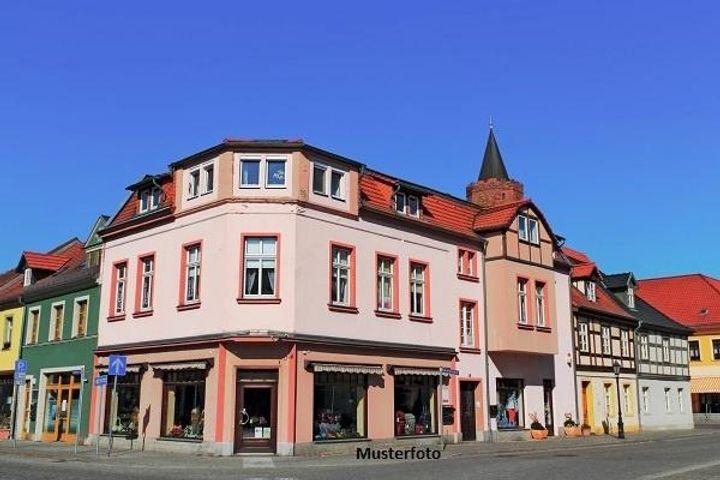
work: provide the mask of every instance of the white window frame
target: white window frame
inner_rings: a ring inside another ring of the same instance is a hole
[[[395,212],[405,214],[407,206],[407,195],[403,192],[396,192],[394,198],[395,208]],[[402,207],[400,207],[400,204],[399,199],[402,198]]]
[[[527,293],[527,288],[528,280],[523,278],[517,278],[517,291],[518,313],[518,323],[522,325],[527,325],[528,323]]]
[[[684,398],[683,400],[684,394],[684,389],[682,388],[678,388],[677,391],[678,408],[679,412],[684,413]]]
[[[202,195],[213,193],[215,189],[216,180],[215,175],[215,162],[213,161],[205,164],[201,166],[202,188]]]
[[[650,408],[650,404],[649,387],[642,387],[642,399],[643,403],[642,407],[644,413],[649,413]]]
[[[634,288],[630,287],[629,287],[627,292],[628,306],[633,309],[635,308],[635,301]]]
[[[287,188],[288,180],[288,161],[287,157],[270,156],[266,156],[264,160],[265,166],[264,184],[266,189],[282,189]],[[269,179],[270,170],[269,165],[271,162],[276,163],[282,163],[283,167],[283,184],[270,184]]]
[[[529,237],[528,232],[528,218],[524,215],[518,215],[518,236],[520,240],[528,241]]]
[[[334,168],[330,168],[330,172],[329,179],[330,184],[329,193],[332,198],[339,201],[345,201],[347,195],[346,190],[347,192],[347,180],[346,182],[347,175],[344,171]],[[335,175],[340,175],[339,186],[339,192],[336,194],[333,190],[333,179]]]
[[[311,181],[311,187],[314,194],[322,196],[328,196],[328,191],[329,191],[327,179],[329,175],[327,175],[329,168],[327,165],[317,162],[313,162],[313,171]],[[316,174],[318,171],[322,171],[322,190],[317,190],[315,182]]]
[[[596,302],[597,301],[597,297],[596,286],[595,282],[591,280],[587,280],[585,283],[586,291],[586,298],[592,302]]]
[[[48,341],[59,341],[63,339],[64,322],[66,313],[65,306],[65,301],[60,301],[51,303],[50,314],[48,336]],[[54,335],[57,325],[58,320],[56,314],[58,307],[62,307],[60,322],[60,334],[58,339]]]
[[[332,290],[331,303],[335,305],[351,306],[351,274],[353,249],[336,245],[332,245],[332,259],[331,286]],[[344,292],[341,288],[341,279],[345,279],[345,287]],[[347,254],[346,261],[343,260],[343,254]]]
[[[278,287],[278,252],[279,244],[278,237],[274,236],[248,236],[244,238],[243,253],[243,296],[247,298],[276,298],[278,294],[277,285]],[[257,283],[257,293],[252,292],[248,293],[248,261],[256,261],[259,263]],[[263,271],[272,269],[264,265],[272,263],[273,277],[272,294],[262,294],[262,287]],[[260,253],[248,253],[248,240],[259,240]],[[266,241],[271,241],[274,245],[274,253],[272,254],[263,252]]]
[[[197,198],[200,194],[201,184],[201,170],[199,166],[192,169],[188,170],[188,185],[187,198],[192,199]]]
[[[6,344],[8,347],[11,347],[13,334],[14,322],[14,315],[7,315],[4,317],[3,328],[3,347],[4,349]]]
[[[670,361],[670,342],[669,338],[665,337],[663,337],[661,341],[662,347],[662,358],[664,363],[669,363]]]
[[[539,235],[539,223],[537,219],[528,216],[528,241],[533,244],[538,245],[540,244]]]
[[[377,304],[376,306],[379,311],[393,312],[395,304],[394,293],[395,259],[391,257],[379,255],[376,261],[376,274]],[[385,294],[385,286],[389,286],[387,298]],[[390,265],[388,269],[384,268],[386,264]]]
[[[604,384],[604,394],[605,412],[608,417],[614,416],[614,411],[612,401],[612,384]]]
[[[238,180],[238,187],[241,189],[257,189],[261,188],[264,174],[263,161],[262,157],[258,156],[247,156],[243,155],[239,157],[238,166],[239,177]],[[258,174],[257,183],[243,183],[243,163],[257,163],[258,167]]]
[[[463,301],[461,304],[460,312],[461,332],[461,345],[467,347],[475,347],[475,304]]]
[[[541,327],[546,327],[545,296],[545,292],[546,284],[543,282],[536,282],[534,283],[535,287],[536,319],[536,326]]]
[[[622,385],[623,404],[622,406],[624,414],[628,415],[630,414],[631,396],[631,385],[627,384]]]
[[[672,410],[670,390],[670,388],[665,388],[664,391],[665,411],[669,414]]]
[[[406,214],[413,217],[418,218],[420,217],[421,207],[421,202],[420,198],[416,195],[407,195],[406,204]],[[414,201],[415,205],[414,212],[411,206]]]
[[[115,277],[115,282],[114,289],[115,296],[113,308],[114,315],[123,315],[126,310],[126,296],[128,268],[128,262],[124,262],[114,265],[113,274]],[[120,275],[121,271],[124,275]]]
[[[155,255],[150,255],[140,258],[140,284],[136,287],[140,289],[139,310],[142,312],[153,311],[153,293],[155,269]],[[146,269],[148,261],[151,262],[150,269]],[[146,281],[148,284],[146,289],[145,287]]]
[[[640,354],[641,360],[649,360],[649,338],[647,334],[642,334],[640,337]]]
[[[74,338],[79,337],[79,307],[80,303],[85,302],[86,307],[85,326],[85,331],[82,336],[87,336],[89,317],[90,304],[89,300],[90,296],[83,296],[81,297],[76,297],[73,301],[73,313],[72,336]]]
[[[423,316],[427,313],[425,311],[426,293],[426,265],[415,262],[411,262],[410,267],[410,315]],[[419,277],[416,273],[416,268],[419,268],[420,272]],[[418,293],[420,296],[420,300],[418,300]]]
[[[160,198],[161,194],[161,189],[156,186],[141,189],[139,193],[139,204],[138,202],[139,213],[146,213],[154,210],[159,208],[161,202]]]
[[[201,270],[202,258],[202,248],[200,244],[194,244],[186,247],[184,254],[186,255],[185,282],[184,300],[186,304],[200,303]],[[192,282],[193,288],[191,297],[189,288]],[[195,259],[193,259],[193,252],[197,249],[197,254]]]
[[[33,278],[32,269],[28,267],[24,269],[23,284],[23,286],[28,286],[32,284]]]
[[[620,333],[621,341],[620,340],[621,346],[621,357],[626,357],[624,358],[630,357],[630,348],[629,335],[629,331],[625,329],[621,329]]]
[[[27,345],[31,345],[39,343],[39,328],[41,320],[42,307],[40,306],[28,308],[28,326],[26,334],[25,343]],[[35,322],[31,324],[35,312],[38,316],[35,318]],[[33,329],[34,325],[35,334],[34,338],[32,337]]]
[[[589,353],[589,324],[585,321],[578,321],[578,345],[581,352],[585,353]]]
[[[612,347],[611,334],[611,330],[609,326],[604,326],[604,324],[601,328],[601,335],[602,355],[612,355]]]

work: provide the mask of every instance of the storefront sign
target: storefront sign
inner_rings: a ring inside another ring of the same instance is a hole
[[[443,385],[442,390],[442,399],[443,403],[450,403],[450,395],[449,388],[447,385]]]

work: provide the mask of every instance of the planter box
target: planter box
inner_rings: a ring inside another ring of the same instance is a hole
[[[6,440],[10,438],[10,433],[11,433],[10,429],[4,428],[0,428],[0,440]]]
[[[572,427],[564,427],[564,432],[567,437],[579,437],[583,434],[579,426],[574,426]]]
[[[532,439],[537,440],[542,440],[546,438],[547,438],[549,432],[546,430],[530,430],[531,435]]]
[[[581,430],[582,436],[590,436],[592,432],[591,428],[582,428]]]

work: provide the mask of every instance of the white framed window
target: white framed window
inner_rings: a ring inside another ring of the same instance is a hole
[[[345,200],[346,194],[345,192],[346,188],[345,173],[338,170],[332,169],[330,177],[330,189],[331,197],[337,200]]]
[[[623,394],[623,406],[622,406],[624,414],[628,415],[630,414],[631,398],[631,386],[627,384],[623,384],[622,392]]]
[[[48,334],[48,341],[58,341],[62,339],[64,320],[65,308],[65,302],[57,302],[52,304],[51,309],[51,315]]]
[[[87,335],[88,319],[89,297],[87,296],[74,299],[73,324],[72,333],[73,337],[82,337]]]
[[[313,165],[313,177],[312,181],[313,191],[315,194],[320,195],[327,196],[327,185],[326,181],[328,168],[326,165],[315,162]]]
[[[202,167],[202,174],[203,194],[213,193],[214,189],[215,179],[215,174],[214,163],[210,163]]]
[[[11,347],[13,335],[13,322],[14,318],[10,315],[6,316],[4,321],[3,338],[3,342],[2,349],[8,349]]]
[[[393,311],[394,305],[393,290],[394,274],[395,260],[388,257],[379,256],[377,259],[377,309],[384,311]]]
[[[578,322],[578,339],[579,347],[580,351],[585,353],[589,352],[589,331],[587,322]]]
[[[642,387],[642,408],[644,413],[648,413],[650,410],[650,402],[649,387]]]
[[[470,250],[459,248],[458,251],[458,267],[457,272],[458,274],[472,277],[476,277],[476,269],[475,252]]]
[[[153,307],[153,292],[155,265],[154,256],[150,256],[140,259],[141,274],[140,285],[141,290],[140,295],[140,306],[139,304],[140,311],[150,311]]]
[[[665,411],[667,412],[671,412],[672,408],[671,403],[671,397],[670,388],[665,388],[664,391]]]
[[[629,331],[623,328],[620,333],[621,333],[621,357],[630,357]]]
[[[606,326],[601,326],[601,335],[602,351],[603,355],[611,355],[612,351],[611,344],[611,334],[610,327]]]
[[[612,407],[612,384],[604,384],[604,405],[606,416],[609,417],[614,416],[614,410]]]
[[[195,169],[190,171],[188,177],[188,198],[193,198],[197,197],[200,193],[201,175],[200,168]]]
[[[28,286],[32,284],[33,282],[33,273],[31,268],[25,268],[24,273],[23,282],[23,286]]]
[[[594,281],[589,280],[585,282],[586,290],[586,298],[592,302],[596,302],[597,297],[596,296],[596,285]]]
[[[648,335],[644,334],[640,336],[640,356],[642,360],[648,360],[649,358],[649,342]]]
[[[140,191],[139,213],[146,213],[153,210],[157,209],[160,205],[161,189],[155,186],[151,188],[147,188]]]
[[[244,254],[244,297],[275,297],[277,291],[276,287],[277,247],[277,237],[245,237]]]
[[[395,194],[395,210],[399,213],[405,214],[407,201],[405,193],[399,192]]]
[[[409,195],[407,198],[407,214],[411,216],[418,217],[420,216],[420,201],[418,197],[414,195]]]
[[[313,193],[323,196],[329,196],[336,200],[344,201],[346,198],[347,185],[346,184],[347,172],[327,165],[319,162],[313,162],[313,174],[312,183]]]
[[[526,241],[529,239],[528,232],[527,217],[523,215],[518,215],[518,235],[520,239]]]
[[[461,345],[468,347],[475,347],[476,343],[475,342],[475,304],[468,302],[461,302],[460,314],[461,330]]]
[[[535,282],[535,286],[536,326],[542,327],[546,326],[545,311],[545,284],[541,282]]]
[[[663,362],[670,362],[670,342],[668,338],[663,338],[662,341],[662,350]]]
[[[125,313],[125,300],[126,292],[127,270],[127,263],[123,263],[115,265],[115,302],[113,309],[115,315],[121,315]]]
[[[425,307],[426,295],[425,291],[426,281],[425,277],[426,273],[426,266],[418,263],[411,263],[410,268],[410,313],[413,315],[421,316],[425,315]]]
[[[266,169],[265,184],[266,188],[284,188],[286,185],[286,158],[266,158]]]
[[[240,188],[260,188],[261,168],[261,158],[240,158]]]
[[[635,307],[635,301],[634,288],[630,287],[629,287],[627,291],[628,306],[634,309]]]
[[[200,245],[194,245],[186,247],[185,251],[186,259],[185,283],[185,303],[196,303],[200,301],[201,261],[202,257]]]
[[[527,223],[528,229],[528,233],[529,241],[534,244],[539,244],[539,232],[538,223],[537,219],[532,218],[528,218]]]
[[[332,271],[331,302],[334,304],[349,306],[351,304],[350,293],[351,265],[352,249],[336,246],[332,246]]]
[[[678,408],[679,412],[683,413],[684,411],[684,389],[682,388],[678,388],[677,393],[677,400]]]
[[[518,311],[518,323],[522,324],[524,325],[528,323],[527,306],[527,280],[520,278],[517,281],[517,289]]]
[[[27,331],[26,332],[26,344],[34,344],[38,343],[39,337],[39,327],[41,311],[41,307],[30,308],[29,310]]]

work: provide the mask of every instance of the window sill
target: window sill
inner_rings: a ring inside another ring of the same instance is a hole
[[[479,277],[460,273],[457,273],[457,278],[461,280],[470,281],[470,282],[479,283],[480,281]]]
[[[134,317],[132,318],[139,318],[151,316],[154,314],[153,310],[145,310],[147,311],[142,311],[134,312],[132,316]]]
[[[345,313],[358,314],[359,310],[357,307],[353,306],[340,305],[336,304],[328,303],[328,310],[336,312]]]
[[[200,196],[203,197],[201,196],[206,196],[211,194],[214,193],[214,190],[209,190],[211,191],[202,192]]]
[[[190,310],[199,309],[201,305],[201,302],[194,302],[196,303],[185,304],[181,304],[176,307],[177,311],[185,311]]]
[[[111,322],[125,320],[126,316],[125,314],[120,314],[122,315],[116,315],[108,316],[106,321]]]
[[[409,320],[417,322],[426,323],[433,323],[433,318],[428,316],[416,315],[411,314],[409,315],[408,316]]]
[[[345,438],[323,439],[317,439],[313,440],[313,443],[317,444],[340,443],[366,442],[370,442],[370,439],[366,437],[357,437],[353,438]]]
[[[529,324],[517,323],[517,327],[520,329],[527,330],[534,330],[535,327],[533,325]]]
[[[459,350],[461,353],[480,354],[482,353],[482,350],[479,348],[463,346],[459,346]]]
[[[202,443],[204,439],[198,438],[199,439],[191,438],[169,437],[162,437],[162,436],[157,438],[158,441],[178,442],[191,443]]]
[[[551,327],[543,326],[536,326],[535,329],[540,332],[544,332],[548,333],[552,332],[552,331]]]
[[[374,312],[376,316],[380,317],[397,319],[401,319],[402,317],[400,313],[391,311],[375,310]]]
[[[278,298],[237,298],[237,303],[240,304],[280,304],[282,299]]]

